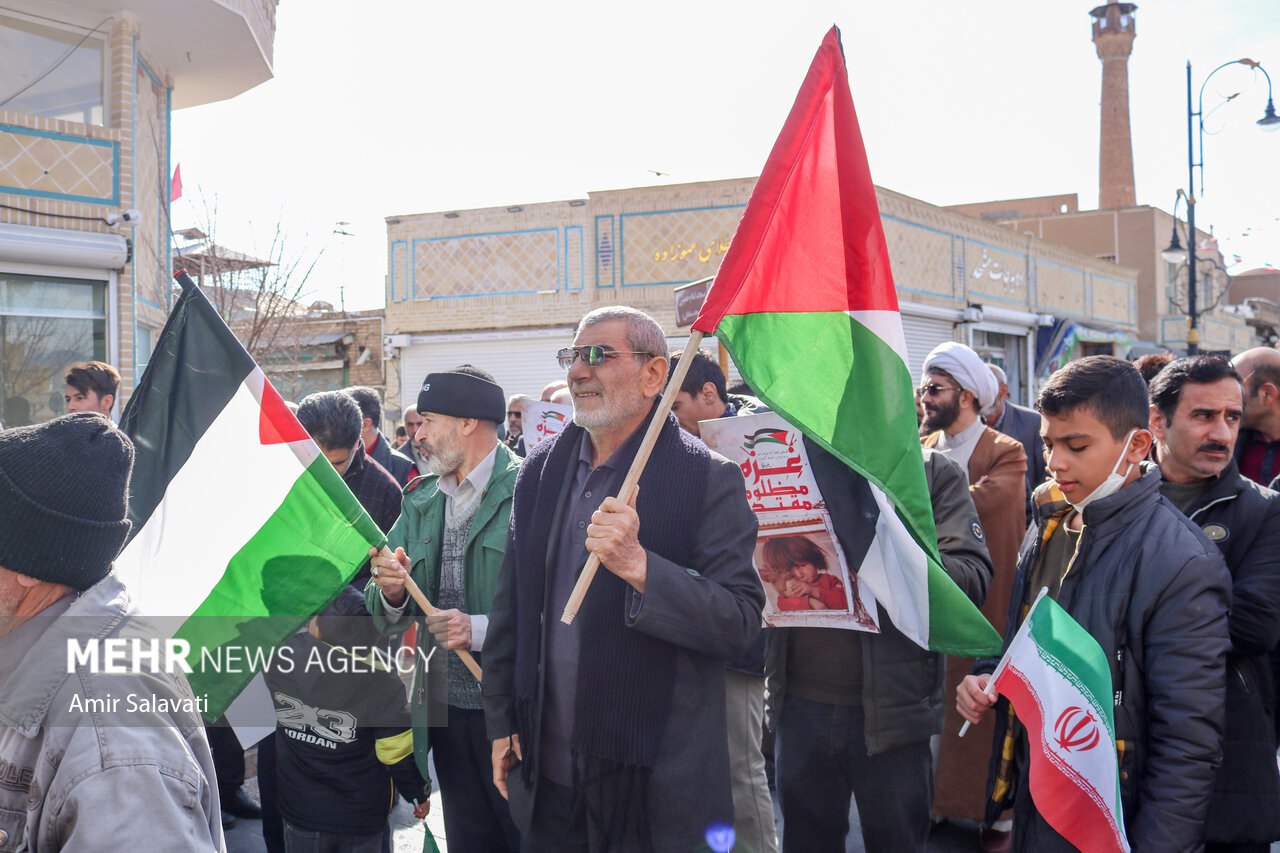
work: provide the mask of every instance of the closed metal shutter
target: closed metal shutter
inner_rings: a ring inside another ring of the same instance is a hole
[[[426,375],[434,371],[447,370],[462,364],[470,364],[490,372],[507,395],[524,394],[538,398],[543,387],[556,379],[564,379],[565,373],[558,365],[555,358],[556,351],[572,341],[573,329],[542,330],[534,334],[509,333],[501,337],[480,336],[453,336],[429,342],[413,344],[400,350],[401,386],[405,404],[414,399]]]
[[[908,355],[908,365],[913,382],[920,380],[923,362],[929,353],[941,343],[955,339],[954,325],[951,321],[929,317],[911,315],[904,310],[901,316]]]

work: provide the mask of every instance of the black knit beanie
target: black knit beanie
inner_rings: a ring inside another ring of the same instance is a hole
[[[461,418],[475,418],[500,423],[504,421],[506,400],[503,390],[487,371],[465,364],[448,371],[431,373],[425,379],[417,401],[417,410],[421,413],[431,412]]]
[[[64,584],[78,590],[88,589],[107,575],[132,526],[127,517],[129,482],[135,455],[132,441],[100,413],[69,413],[43,424],[0,431],[0,567],[41,580]]]

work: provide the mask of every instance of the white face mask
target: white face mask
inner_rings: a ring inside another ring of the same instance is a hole
[[[1129,448],[1129,443],[1138,430],[1130,430],[1125,440],[1121,455],[1109,476],[1088,495],[1078,501],[1067,501],[1080,513],[1092,502],[1106,498],[1118,492],[1124,485],[1127,478],[1133,467],[1132,462],[1122,475],[1117,470],[1124,460]]]

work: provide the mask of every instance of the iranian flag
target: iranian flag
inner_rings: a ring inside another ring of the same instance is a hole
[[[161,334],[152,358],[121,419],[136,448],[130,505],[133,534],[116,563],[116,573],[146,613],[191,645],[189,680],[196,695],[208,695],[207,719],[219,717],[282,641],[334,598],[384,536],[211,305],[185,272],[174,274],[184,288]]]
[[[968,657],[998,654],[1001,638],[941,567],[915,416],[912,379],[907,368],[905,341],[878,206],[849,88],[838,30],[833,27],[820,47],[784,127],[766,163],[693,329],[719,337],[751,388],[779,414],[870,482],[879,510],[875,540],[858,572],[893,625],[924,648]]]
[[[1106,655],[1095,639],[1042,590],[989,682],[987,691],[996,691],[1009,698],[1030,739],[1029,788],[1036,809],[1052,828],[1081,851],[1100,853],[1130,850],[1123,826],[1113,714],[1111,675]]]

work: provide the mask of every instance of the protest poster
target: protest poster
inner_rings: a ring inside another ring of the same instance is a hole
[[[571,421],[573,412],[572,406],[539,401],[524,401],[523,406],[523,423],[526,452],[531,450],[543,440],[559,433]]]
[[[744,475],[747,499],[761,525],[753,560],[764,585],[767,601],[763,616],[766,627],[825,627],[878,632],[875,599],[848,568],[807,456],[800,431],[772,412],[702,421],[698,425],[703,440],[709,447],[739,465]]]

